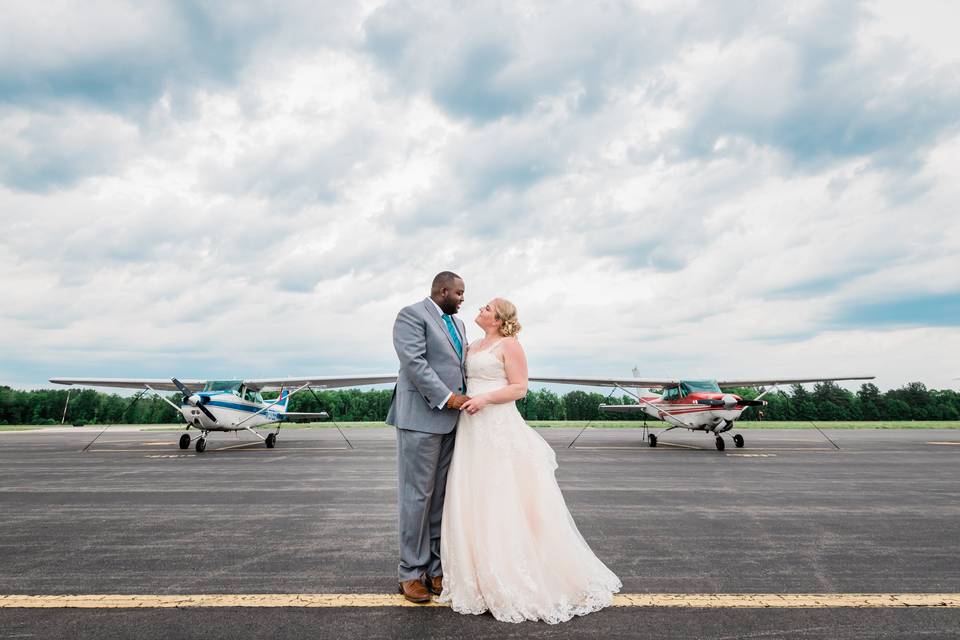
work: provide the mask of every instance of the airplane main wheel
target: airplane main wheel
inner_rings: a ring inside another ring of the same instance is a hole
[[[183,434],[179,440],[179,449],[188,449],[190,444],[190,436],[187,434]]]
[[[201,453],[205,451],[206,445],[204,437],[201,437],[196,440],[195,448],[197,453]]]
[[[718,436],[716,438],[716,446],[717,450],[722,451],[725,449],[725,443],[722,437]]]
[[[650,447],[656,447],[657,445],[657,438],[655,434],[648,434],[648,442]]]
[[[744,439],[742,435],[740,434],[734,434],[733,439],[734,443],[737,448],[742,448],[744,445]]]
[[[266,436],[265,443],[267,448],[274,448],[276,441],[276,433],[271,433]]]

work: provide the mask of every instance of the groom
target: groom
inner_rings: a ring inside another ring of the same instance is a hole
[[[397,316],[393,330],[393,343],[400,362],[399,376],[387,417],[387,423],[397,427],[399,536],[400,562],[398,568],[400,591],[411,602],[424,603],[430,601],[430,592],[439,595],[442,590],[442,570],[440,558],[440,532],[447,473],[452,457],[460,406],[466,401],[464,359],[466,346],[465,327],[455,315],[464,301],[464,282],[458,275],[445,270],[434,277],[429,297],[402,309]]]

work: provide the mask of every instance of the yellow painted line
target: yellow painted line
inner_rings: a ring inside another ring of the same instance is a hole
[[[138,439],[134,440],[111,440],[106,438],[103,440],[103,444],[129,444],[133,443],[140,444],[144,444],[146,442]]]
[[[944,594],[893,593],[875,594],[834,593],[830,594],[620,594],[615,596],[613,606],[630,607],[723,608],[874,608],[931,607],[960,608],[960,593]]]
[[[239,449],[234,453],[250,452],[271,453],[276,454],[285,451],[316,450],[337,450],[348,451],[349,447],[284,447],[280,444],[274,449],[268,449],[261,443],[254,443],[262,446],[259,448]],[[232,447],[220,447],[213,449],[208,449],[207,452],[215,452],[234,448]]]
[[[259,451],[262,453],[282,453],[285,451],[350,451],[350,447],[285,447],[282,445],[278,444],[276,449],[268,449],[265,447],[262,449],[244,449],[244,451]]]
[[[284,608],[395,607],[447,606],[433,600],[427,604],[416,604],[406,601],[400,594],[210,594],[188,595],[129,595],[107,594],[65,595],[0,595],[0,608],[179,608],[234,607]],[[613,607],[720,608],[895,608],[920,607],[960,608],[960,593],[896,593],[770,594],[708,594],[653,593],[649,594],[619,594],[614,596]]]
[[[960,441],[930,441],[932,442],[927,442],[927,444],[932,445],[960,445]]]
[[[101,448],[91,448],[84,453],[108,453],[131,452],[143,453],[149,450],[147,450],[142,448],[138,449],[123,449]],[[176,442],[171,444],[175,446]]]
[[[807,438],[801,439],[779,438],[775,437],[767,438],[767,434],[761,434],[745,432],[741,432],[741,434],[746,433],[750,436],[750,440],[754,441],[759,440],[768,440],[773,441],[776,443],[785,443],[789,442],[796,443],[820,443],[824,440],[821,438]]]
[[[767,451],[784,451],[807,452],[820,452],[824,451],[831,452],[838,452],[837,449],[830,447],[796,447],[786,448],[768,447],[762,448],[746,447],[741,450],[748,451],[764,452]]]
[[[572,449],[635,449],[644,450],[648,449],[654,452],[666,451],[697,450],[706,450],[708,447],[703,447],[678,443],[659,442],[657,447],[651,447],[647,444],[622,446],[610,445],[575,445]]]
[[[597,446],[577,445],[571,448],[577,450],[647,450],[652,453],[672,451],[677,452],[687,450],[716,451],[715,447],[710,447],[706,446],[702,447],[662,443],[658,443],[658,447],[650,447],[646,445],[630,446]],[[745,447],[740,449],[732,449],[732,451],[753,452],[760,453],[774,451],[811,452],[836,452],[837,450],[833,448],[823,447],[807,447],[775,448],[769,447],[763,448]]]
[[[239,448],[244,447],[249,447],[255,445],[262,445],[266,450],[266,446],[263,441],[252,441],[226,446],[219,446],[212,450],[227,450]]]
[[[671,451],[679,452],[685,450],[678,447],[676,448],[664,446],[660,446],[652,448],[647,445],[627,446],[595,446],[577,445],[571,448],[577,450],[648,450],[652,453],[655,453]],[[697,447],[689,447],[695,449]]]

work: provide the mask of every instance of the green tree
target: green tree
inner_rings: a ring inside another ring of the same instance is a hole
[[[857,394],[860,403],[861,417],[864,420],[873,421],[881,419],[882,405],[882,396],[877,386],[872,383],[863,383]]]

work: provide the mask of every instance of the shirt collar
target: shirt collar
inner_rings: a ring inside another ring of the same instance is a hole
[[[436,309],[438,313],[441,317],[445,314],[443,310],[436,303],[432,298],[428,297],[428,299],[430,302]]]

